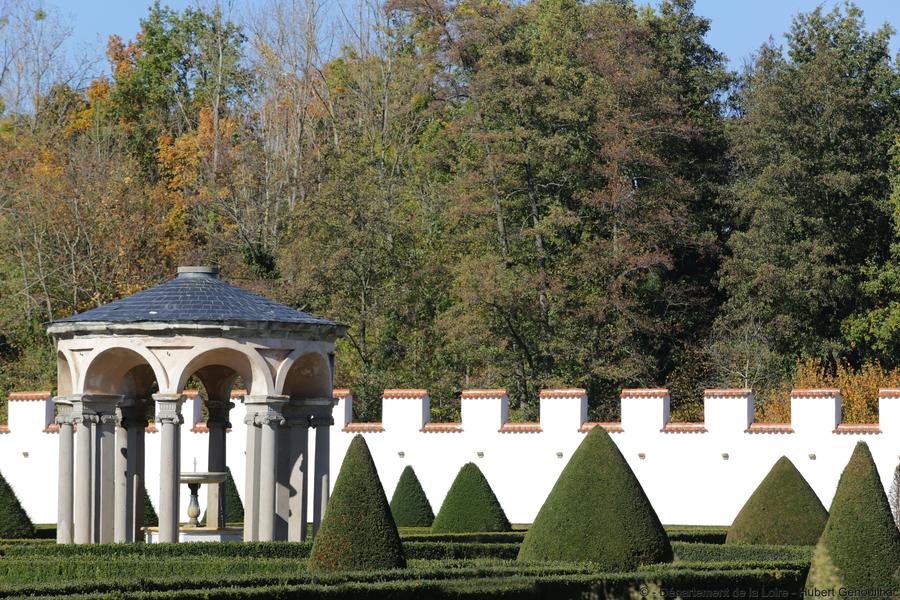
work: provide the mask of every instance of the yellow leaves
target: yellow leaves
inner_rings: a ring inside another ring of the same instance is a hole
[[[106,53],[112,70],[114,79],[119,80],[127,76],[134,69],[136,60],[141,55],[141,34],[138,34],[135,41],[129,41],[127,46],[119,35],[111,35],[108,41]]]
[[[87,130],[95,120],[97,114],[101,107],[109,101],[111,90],[109,81],[104,75],[91,82],[86,94],[88,102],[83,109],[76,112],[65,132],[67,136]]]

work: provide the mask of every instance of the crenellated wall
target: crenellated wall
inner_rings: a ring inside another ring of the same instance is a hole
[[[334,427],[332,433],[332,472],[336,474],[353,434],[366,437],[389,497],[404,466],[413,465],[436,512],[460,466],[471,461],[480,465],[513,523],[531,522],[570,456],[591,427],[605,427],[639,478],[663,523],[727,525],[780,455],[788,455],[828,507],[839,477],[856,441],[865,440],[871,448],[886,489],[900,458],[900,389],[879,390],[879,422],[865,425],[841,424],[841,391],[833,389],[794,390],[791,395],[791,424],[758,423],[753,420],[753,395],[751,389],[706,390],[703,423],[671,423],[667,389],[632,389],[621,392],[621,423],[587,423],[587,397],[582,389],[544,390],[540,395],[540,422],[509,423],[508,398],[504,390],[465,390],[461,397],[461,423],[429,423],[429,395],[424,389],[385,390],[381,423],[352,422],[352,396],[348,390],[335,390]],[[8,427],[0,427],[0,470],[16,491],[35,522],[54,522],[56,514],[57,437],[52,423],[53,403],[48,392],[28,392],[10,395]],[[186,423],[182,430],[182,470],[206,470],[207,434],[200,417],[200,397],[192,394],[185,409]],[[244,410],[238,401],[230,416],[233,428],[227,439],[227,460],[240,491],[244,481]],[[158,494],[159,437],[151,423],[146,440],[148,490],[154,502]],[[183,489],[182,507],[187,507],[187,489]]]

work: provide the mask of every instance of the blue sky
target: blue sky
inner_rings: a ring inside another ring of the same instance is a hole
[[[695,12],[712,20],[708,41],[728,57],[732,68],[739,69],[747,58],[771,35],[780,43],[784,32],[788,30],[793,16],[813,9],[821,2],[814,0],[697,0]],[[98,55],[102,54],[108,36],[114,33],[129,39],[138,31],[138,24],[152,0],[49,0],[48,5],[60,8],[74,28],[70,49],[85,48]],[[900,0],[856,0],[856,4],[864,10],[868,28],[875,29],[885,22],[891,23],[895,29],[900,27]],[[354,8],[356,0],[322,0],[327,12],[339,17],[341,4]],[[260,4],[260,0],[234,0],[235,10],[240,11]],[[169,0],[162,3],[179,9],[196,4],[196,0]],[[900,47],[900,36],[894,35],[892,50],[895,55]],[[834,0],[823,2],[827,9],[835,5]]]

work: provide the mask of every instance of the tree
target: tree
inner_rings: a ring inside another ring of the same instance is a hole
[[[796,17],[787,38],[787,52],[771,43],[762,47],[733,95],[739,113],[729,128],[736,177],[728,193],[738,218],[728,243],[731,253],[721,269],[721,287],[729,294],[715,327],[717,337],[743,336],[748,323],[764,324],[759,340],[767,346],[766,353],[783,358],[782,369],[804,354],[834,363],[847,356],[857,361],[864,356],[842,346],[841,323],[853,313],[867,262],[882,263],[889,251],[890,221],[882,200],[888,195],[889,149],[896,133],[898,72],[892,63],[889,48],[891,29],[886,25],[871,34],[865,29],[861,10],[851,4],[825,13],[821,7]],[[719,373],[722,383],[738,383],[723,370]],[[738,355],[729,362],[743,361]]]
[[[814,545],[818,540],[828,518],[828,513],[816,494],[802,475],[788,458],[783,456],[775,464],[741,509],[727,533],[726,543],[736,543],[774,545]]]
[[[324,516],[312,547],[308,568],[312,572],[402,568],[406,566],[406,560],[402,544],[374,463],[364,438],[357,434],[351,442],[343,462]]]
[[[460,470],[453,482],[432,525],[432,531],[438,533],[510,531],[511,526],[503,510],[490,485],[477,465],[468,462]]]
[[[866,443],[858,442],[848,463],[841,475],[824,530],[816,548],[806,584],[807,589],[845,589],[855,593],[875,589],[892,589],[896,582],[896,572],[900,562],[900,533],[894,520],[874,461]]]
[[[412,467],[407,465],[402,472],[390,504],[392,514],[398,526],[407,527],[430,527],[434,520],[434,514],[427,497]]]
[[[523,542],[518,555],[519,561],[591,561],[610,573],[634,570],[638,565],[672,561],[673,556],[667,535],[636,477],[608,433],[598,425],[589,432],[574,453],[542,506]]]
[[[4,477],[0,473],[0,538],[6,539],[29,538],[35,537],[35,531],[31,520],[19,501],[14,491]]]

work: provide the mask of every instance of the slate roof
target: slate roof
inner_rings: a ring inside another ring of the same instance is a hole
[[[209,268],[180,268],[176,278],[133,295],[54,322],[59,323],[101,322],[123,323],[156,322],[262,322],[294,324],[339,325],[335,322],[299,311],[226,283],[216,277],[217,270]]]

